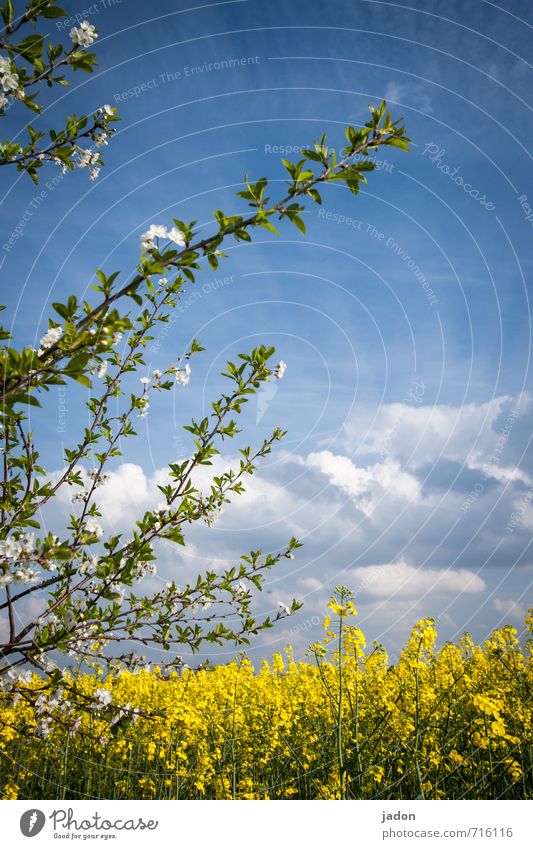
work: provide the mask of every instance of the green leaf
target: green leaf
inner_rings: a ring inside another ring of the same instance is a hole
[[[34,64],[35,60],[40,59],[42,55],[43,45],[44,40],[43,36],[37,34],[28,36],[16,45],[14,47],[15,52],[19,55],[24,58],[32,64]]]
[[[3,7],[1,7],[0,12],[4,21],[5,27],[10,27],[13,21],[13,13],[14,15],[13,6],[11,0],[7,0]]]
[[[406,152],[409,152],[409,146],[407,140],[403,138],[392,138],[386,141],[386,145],[396,147]]]
[[[258,222],[260,227],[262,227],[268,230],[278,236],[280,235],[279,231],[278,230],[271,222],[266,219],[262,219]]]
[[[30,394],[25,394],[17,397],[17,401],[36,407],[40,407],[41,405],[39,401],[38,401],[36,397]]]
[[[57,302],[52,303],[52,308],[59,314],[61,318],[66,319],[68,318],[69,312],[65,305]]]
[[[54,18],[65,17],[68,13],[59,7],[50,6],[42,9],[40,13],[42,17],[49,18]]]

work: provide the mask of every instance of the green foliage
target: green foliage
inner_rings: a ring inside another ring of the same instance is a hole
[[[274,203],[268,196],[268,179],[247,180],[238,197],[247,203],[247,214],[230,216],[216,209],[208,235],[201,235],[196,222],[173,219],[172,226],[154,225],[141,238],[142,252],[132,279],[119,285],[119,272],[97,271],[91,299],[81,300],[75,292],[63,302],[56,302],[38,350],[13,345],[8,330],[0,327],[1,425],[5,460],[1,487],[0,584],[7,596],[0,608],[8,617],[9,629],[1,649],[0,675],[16,681],[18,667],[28,663],[53,679],[56,674],[55,653],[128,665],[128,654],[121,651],[122,643],[197,651],[205,644],[231,641],[238,645],[298,608],[296,602],[258,620],[252,612],[252,588],[261,589],[264,574],[284,558],[291,558],[299,543],[293,538],[281,552],[264,555],[259,550],[242,556],[238,565],[220,573],[210,570],[182,588],[173,583],[153,594],[136,595],[133,585],[153,573],[159,545],[164,540],[183,547],[189,526],[197,521],[211,525],[222,507],[243,490],[245,481],[285,433],[278,427],[257,447],[240,447],[237,467],[214,475],[206,492],[195,484],[197,468],[212,465],[223,443],[240,435],[239,418],[248,402],[268,381],[282,377],[285,366],[273,364],[274,348],[262,345],[228,363],[223,374],[227,389],[211,405],[210,414],[185,426],[193,445],[188,460],[168,463],[168,481],[159,487],[163,501],[134,521],[129,535],[103,536],[97,489],[107,481],[106,467],[121,457],[124,439],[136,436],[135,419],[144,419],[160,393],[188,384],[192,359],[204,350],[198,339],[190,340],[182,357],[146,377],[146,348],[170,322],[180,300],[205,267],[217,268],[228,240],[250,241],[257,227],[278,234],[276,223],[288,221],[305,234],[302,213],[307,202],[321,203],[320,187],[339,182],[356,195],[373,165],[370,155],[384,145],[407,149],[408,141],[402,124],[393,121],[383,102],[363,129],[347,128],[348,145],[340,158],[327,148],[325,135],[297,162],[283,161],[289,179],[284,197]],[[17,19],[8,2],[3,8],[5,48],[11,64],[3,73],[17,74],[20,87],[65,81],[53,75],[59,65],[90,72],[95,57],[78,47],[46,46],[38,33],[18,41],[12,39],[23,25],[63,14],[53,1],[32,3]],[[53,480],[39,463],[39,445],[29,427],[29,408],[43,404],[49,389],[76,381],[88,389],[87,423],[74,443],[64,448],[64,469]],[[80,156],[79,139],[102,140],[112,133],[115,112],[106,106],[91,117],[70,115],[63,131],[49,130],[49,141],[43,145],[44,134],[29,125],[27,146],[0,144],[0,163],[14,162],[37,181],[39,168],[50,159],[69,171]],[[61,539],[48,534],[35,538],[41,512],[61,491],[68,491],[75,505]],[[42,613],[32,615],[26,601],[38,592],[46,600]],[[142,373],[140,390],[132,390],[132,375]],[[98,167],[102,160],[93,151],[88,167]]]
[[[92,73],[96,64],[96,55],[72,38],[70,46],[46,42],[45,35],[35,32],[18,40],[19,30],[29,25],[34,28],[40,24],[39,18],[54,19],[63,17],[68,14],[52,0],[33,0],[17,15],[12,4],[9,0],[0,9],[5,28],[0,35],[0,47],[5,52],[0,55],[0,94],[0,117],[15,104],[23,106],[38,114],[43,111],[39,101],[40,86],[44,84],[48,87],[71,85],[62,72],[68,70]],[[105,105],[90,116],[70,116],[66,120],[64,129],[54,129],[37,133],[31,125],[27,127],[28,143],[22,144],[8,139],[0,144],[0,165],[15,164],[18,170],[25,171],[36,184],[39,180],[39,170],[47,163],[53,163],[64,171],[71,170],[77,165],[90,168],[92,180],[97,176],[99,168],[103,163],[100,148],[106,145],[114,131],[113,123],[119,119],[114,109]],[[97,37],[96,31],[91,27],[91,34],[85,38],[88,47]],[[93,147],[87,148],[80,145],[84,140],[92,143]]]

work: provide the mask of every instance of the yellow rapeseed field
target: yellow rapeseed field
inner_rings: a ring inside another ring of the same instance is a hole
[[[307,662],[294,662],[290,648],[256,671],[245,657],[207,671],[174,673],[166,681],[157,669],[104,677],[97,672],[64,680],[64,699],[72,683],[90,696],[96,688],[109,690],[114,704],[139,708],[145,715],[133,723],[122,720],[110,728],[99,714],[85,714],[75,733],[58,722],[44,741],[30,733],[37,723],[36,708],[23,700],[0,708],[0,785],[4,798],[207,799],[329,799],[352,798],[403,799],[532,798],[532,685],[531,638],[523,649],[512,626],[497,630],[480,646],[467,637],[436,650],[436,630],[432,620],[419,621],[394,666],[381,646],[366,647],[363,634],[349,623],[355,611],[349,598],[331,600],[323,641],[311,646]],[[533,620],[531,612],[526,621],[530,636]]]

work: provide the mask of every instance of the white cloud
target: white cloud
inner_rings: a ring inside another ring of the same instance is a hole
[[[510,617],[522,624],[527,611],[526,606],[512,599],[505,599],[493,598],[493,605],[496,611],[506,617]]]
[[[418,480],[412,475],[402,470],[397,462],[389,460],[364,467],[357,466],[347,456],[335,454],[329,451],[310,453],[307,459],[308,466],[317,469],[329,479],[331,484],[355,499],[357,505],[367,516],[371,516],[385,497],[405,502],[419,503],[420,498],[420,486]]]
[[[388,102],[401,105],[414,107],[429,114],[433,114],[433,108],[430,96],[428,92],[429,85],[422,82],[416,82],[410,80],[407,82],[390,82],[387,86],[385,92],[385,98]]]
[[[527,474],[516,467],[530,433],[528,412],[532,398],[524,394],[521,399],[505,396],[463,406],[395,403],[375,409],[359,407],[344,429],[343,440],[332,449],[296,454],[278,452],[245,482],[247,492],[227,505],[212,529],[199,522],[186,528],[187,547],[161,544],[158,581],[173,576],[181,583],[208,568],[219,569],[235,563],[239,555],[251,549],[278,550],[293,533],[305,543],[293,561],[284,561],[268,575],[264,602],[275,605],[276,599],[295,596],[304,600],[304,611],[294,619],[294,640],[312,641],[315,622],[336,584],[343,583],[355,588],[369,634],[399,641],[422,615],[453,616],[442,621],[446,637],[474,613],[471,601],[501,579],[503,569],[525,561],[524,539],[533,523],[524,485]],[[139,463],[125,463],[114,470],[107,485],[97,490],[105,531],[128,533],[143,510],[153,509],[163,498],[157,487],[168,479],[166,468],[148,470]],[[522,615],[506,600],[524,591],[525,571],[514,569],[506,582],[505,598],[492,603],[492,620]],[[212,476],[237,465],[237,456],[216,457],[213,466],[200,469],[195,481],[206,492]],[[514,508],[521,511],[514,533],[504,533]],[[501,443],[502,433],[511,409],[520,411]],[[470,490],[474,493],[466,510],[461,509]],[[427,469],[445,460],[430,476]],[[64,521],[55,507],[54,522]],[[489,460],[501,444],[496,463]],[[71,500],[62,498],[66,513]],[[462,467],[459,481],[454,463]],[[486,469],[492,480],[481,477]]]
[[[356,568],[350,573],[360,592],[381,598],[397,597],[416,598],[422,594],[431,593],[442,595],[456,595],[460,593],[482,593],[486,588],[485,581],[473,572],[465,569],[457,570],[452,569],[444,570],[424,568],[419,569],[401,560],[397,562]]]
[[[472,470],[485,471],[502,482],[516,480],[530,484],[530,477],[517,466],[509,466],[506,456],[513,437],[513,431],[522,425],[522,417],[529,414],[533,399],[527,392],[515,397],[499,396],[482,403],[469,403],[458,406],[443,404],[426,404],[414,405],[412,400],[382,405],[377,411],[373,408],[360,408],[345,425],[341,445],[351,455],[360,456],[379,455],[380,459],[391,456],[413,472],[441,459],[450,460]],[[511,410],[518,414],[509,417]]]

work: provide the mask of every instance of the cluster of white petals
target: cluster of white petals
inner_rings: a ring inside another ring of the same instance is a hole
[[[199,610],[197,609],[205,610],[209,609],[212,605],[212,603],[208,597],[204,595],[200,595],[198,599],[193,602],[188,606],[191,611]]]
[[[234,599],[241,599],[249,594],[250,590],[247,584],[241,579],[237,583],[233,588],[233,595]]]
[[[91,516],[86,520],[84,527],[85,532],[89,534],[93,535],[100,539],[104,532],[98,521],[95,517]]]
[[[15,569],[12,575],[13,582],[25,584],[35,582],[39,577],[39,572],[36,570],[26,566]]]
[[[49,329],[45,335],[41,338],[40,343],[40,347],[38,351],[38,355],[40,356],[47,350],[53,346],[59,341],[63,334],[63,328],[59,326]]]
[[[94,483],[95,487],[101,486],[108,482],[110,478],[110,473],[102,473],[96,468],[88,471],[88,476]]]
[[[94,705],[95,710],[100,710],[110,704],[112,700],[112,695],[110,691],[106,689],[102,688],[98,688],[94,691],[94,695],[97,701]]]
[[[175,375],[175,381],[181,385],[186,385],[190,382],[191,366],[187,363],[183,368],[177,367],[169,370]]]
[[[133,573],[139,582],[147,575],[155,576],[157,573],[157,568],[155,563],[151,562],[138,562],[133,572]]]
[[[8,670],[7,675],[0,677],[0,690],[7,691],[11,689],[13,685],[22,684],[31,684],[33,676],[31,670],[23,670],[12,668]]]
[[[184,235],[178,227],[174,226],[168,230],[168,234],[167,234],[170,241],[171,241],[179,247],[184,247],[186,243]]]
[[[284,377],[287,367],[286,363],[282,359],[277,365],[274,370],[274,378],[280,379]]]
[[[104,146],[108,146],[108,138],[105,132],[100,131],[94,135],[94,141],[97,147]]]
[[[0,57],[0,85],[4,93],[0,97],[0,108],[4,108],[8,101],[4,94],[9,94],[13,96],[21,99],[25,97],[24,89],[19,84],[19,77],[17,73],[11,71],[11,63],[9,57]]]
[[[89,167],[97,162],[99,156],[98,152],[93,151],[90,149],[85,149],[79,148],[77,152],[78,160],[78,166],[83,168],[85,167]]]
[[[18,583],[27,584],[36,581],[39,577],[39,572],[29,565],[39,559],[41,552],[36,548],[34,534],[28,533],[18,537],[8,537],[0,542],[0,567],[3,571],[0,575],[0,587],[5,587],[12,583]]]
[[[74,46],[78,46],[86,48],[92,45],[97,38],[98,34],[95,27],[86,20],[81,23],[79,27],[74,27],[70,30],[69,34]]]
[[[171,241],[179,247],[184,247],[186,243],[184,235],[178,227],[174,226],[169,229],[164,225],[151,224],[148,230],[141,235],[141,246],[143,251],[147,252],[155,247],[154,239],[165,239]]]
[[[36,552],[35,545],[35,537],[34,533],[28,533],[18,538],[10,537],[0,541],[0,559],[4,561],[13,563],[35,559]]]
[[[98,176],[100,169],[98,166],[99,160],[99,155],[98,151],[93,151],[90,149],[77,148],[77,156],[78,160],[77,163],[79,168],[90,168],[90,179],[95,180]]]
[[[94,555],[89,558],[81,562],[80,566],[78,567],[78,571],[80,575],[85,575],[95,570],[98,564],[98,558]]]

